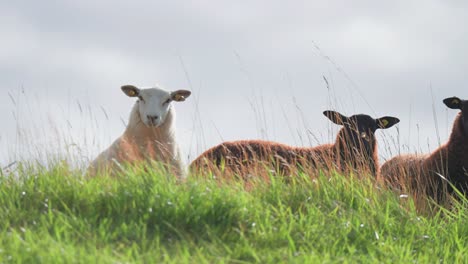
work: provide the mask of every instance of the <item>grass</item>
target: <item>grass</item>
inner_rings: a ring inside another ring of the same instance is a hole
[[[374,182],[366,178],[340,175],[310,177],[305,175],[298,175],[293,182],[286,183],[273,177],[268,185],[259,183],[248,191],[239,183],[221,184],[214,180],[193,178],[179,184],[172,177],[158,172],[129,169],[122,177],[85,179],[64,165],[58,164],[49,168],[20,166],[15,176],[3,175],[0,180],[0,263],[237,263],[334,263],[338,262],[381,263],[438,262],[463,263],[468,261],[468,217],[464,205],[458,204],[450,211],[441,210],[438,214],[427,216],[419,215],[410,198],[401,198],[389,191],[375,187]]]

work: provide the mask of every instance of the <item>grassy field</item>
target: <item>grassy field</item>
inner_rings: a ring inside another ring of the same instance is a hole
[[[163,173],[130,170],[119,178],[107,178],[85,179],[65,166],[58,165],[50,169],[20,167],[15,176],[1,175],[0,180],[0,263],[278,263],[282,262],[293,263],[412,263],[468,263],[468,217],[465,205],[459,204],[449,211],[443,210],[430,216],[417,212],[411,199],[377,187],[373,181],[350,176],[298,176],[295,181],[286,183],[273,178],[270,184],[258,183],[256,187],[246,191],[242,184],[220,184],[214,180],[191,179],[181,184]]]

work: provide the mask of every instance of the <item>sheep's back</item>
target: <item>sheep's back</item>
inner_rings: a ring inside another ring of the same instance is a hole
[[[426,155],[419,155],[410,154],[404,155],[397,156],[389,160],[383,164],[380,170],[380,174],[379,178],[385,183],[391,187],[397,189],[404,191],[408,191],[413,189],[417,186],[424,183],[424,162],[427,157]]]
[[[330,146],[323,146],[316,148],[298,148],[275,142],[258,140],[244,140],[242,141],[226,142],[218,145],[206,151],[193,161],[190,167],[191,171],[203,172],[205,170],[221,169],[225,171],[228,170],[237,173],[243,173],[261,170],[274,171],[280,172],[283,174],[289,174],[298,169],[306,169],[309,167],[315,167],[319,164],[325,164],[326,156],[330,155]]]

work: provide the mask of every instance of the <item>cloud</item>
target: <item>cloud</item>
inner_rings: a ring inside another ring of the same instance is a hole
[[[122,119],[126,120],[132,101],[120,94],[119,87],[128,83],[144,86],[160,83],[168,89],[190,88],[195,93],[186,103],[177,105],[179,130],[184,151],[194,156],[206,148],[225,140],[263,137],[291,144],[310,145],[308,137],[313,133],[321,143],[334,139],[327,130],[330,126],[321,113],[324,109],[335,108],[347,114],[366,113],[376,116],[395,115],[402,119],[403,142],[416,142],[416,136],[435,144],[432,110],[432,99],[439,120],[446,118],[448,122],[440,122],[438,127],[445,128],[453,118],[439,102],[445,97],[455,95],[462,97],[467,85],[465,70],[468,66],[466,15],[468,3],[461,1],[394,1],[385,3],[372,1],[293,1],[286,4],[282,1],[132,1],[87,1],[26,3],[21,1],[0,3],[0,30],[3,36],[0,51],[0,92],[15,94],[22,86],[33,101],[41,101],[44,106],[31,114],[36,117],[51,114],[62,125],[68,121],[81,127],[94,123],[105,123],[108,128],[99,138],[107,143],[123,132]],[[0,141],[14,137],[16,121],[9,114],[1,120],[9,127],[0,133]],[[14,107],[6,95],[0,98],[2,112],[15,112]],[[93,117],[82,116],[79,104],[87,106],[95,112]],[[421,128],[420,135],[411,132],[417,124]],[[78,138],[84,134],[71,130]],[[391,131],[384,131],[391,136],[397,136]],[[108,121],[101,108],[108,112]],[[327,89],[324,76],[330,85]]]

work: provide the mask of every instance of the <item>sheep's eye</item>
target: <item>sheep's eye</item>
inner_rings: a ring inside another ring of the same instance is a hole
[[[164,101],[163,105],[169,104],[171,101],[170,97],[169,99],[168,99],[165,101]]]
[[[144,100],[142,96],[138,96],[139,100],[143,102],[144,102]]]

